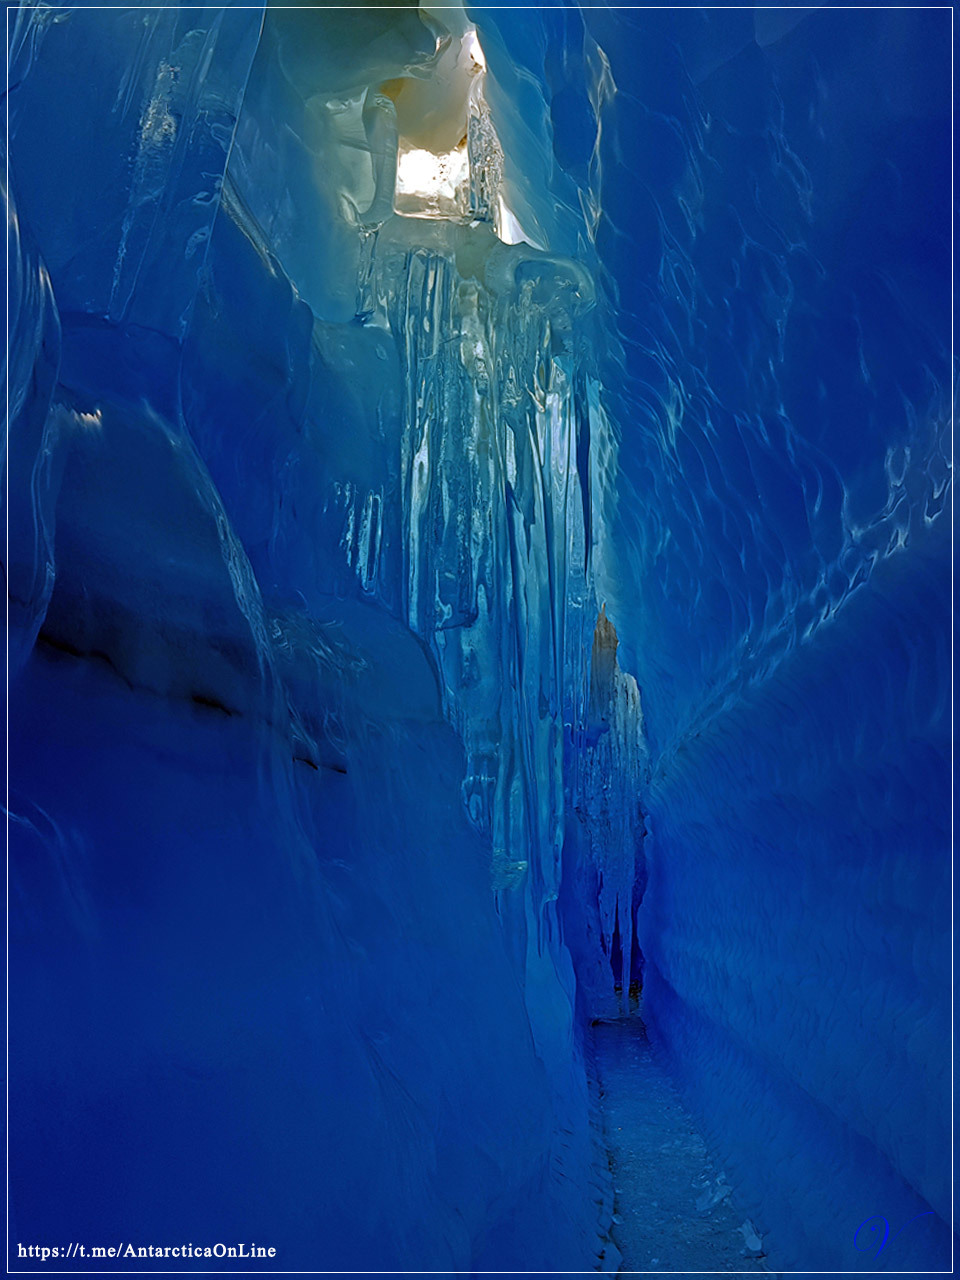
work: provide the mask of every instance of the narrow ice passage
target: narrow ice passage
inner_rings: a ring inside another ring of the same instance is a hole
[[[120,1256],[74,1252],[89,1270],[183,1269],[469,1274],[608,1270],[619,1239],[627,1265],[828,1273],[948,1270],[952,1256],[952,689],[951,12],[948,8],[395,4],[21,4],[10,7],[4,179],[10,292],[4,501],[9,737],[9,1266],[45,1269],[36,1248],[127,1241]],[[605,1085],[606,1148],[592,1073],[594,1053]],[[630,1021],[640,992],[649,1047]]]
[[[685,1108],[666,1066],[653,1052],[640,1016],[608,1021],[597,1020],[592,1029],[592,1059],[597,1078],[614,1194],[611,1236],[621,1256],[621,1271],[745,1272],[766,1270],[762,1240],[746,1214],[740,1211],[733,1190],[709,1154],[691,1113]]]

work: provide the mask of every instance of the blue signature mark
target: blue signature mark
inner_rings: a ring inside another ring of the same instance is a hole
[[[927,1216],[934,1216],[933,1210],[929,1210],[915,1215],[904,1224],[891,1239],[890,1234],[890,1225],[888,1219],[878,1214],[867,1218],[859,1225],[854,1234],[854,1247],[856,1251],[865,1252],[873,1248],[877,1236],[862,1245],[857,1243],[860,1233],[866,1229],[868,1233],[879,1233],[882,1227],[883,1234],[879,1246],[874,1254],[874,1259],[878,1258],[888,1243],[892,1243],[910,1224],[920,1218]]]

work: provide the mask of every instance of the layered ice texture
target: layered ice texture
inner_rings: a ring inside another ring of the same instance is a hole
[[[581,1027],[592,1017],[628,1011],[643,987],[643,1014],[779,1269],[942,1269],[950,1258],[950,35],[948,11],[198,8],[23,7],[10,14],[8,239],[10,295],[9,389],[11,1241],[273,1244],[279,1269],[570,1270],[609,1265],[610,1188],[590,1106]]]

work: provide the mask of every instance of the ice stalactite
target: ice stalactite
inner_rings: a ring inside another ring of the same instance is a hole
[[[637,1007],[643,961],[637,943],[637,914],[647,880],[643,843],[646,834],[641,799],[648,767],[640,693],[635,677],[622,670],[616,658],[620,640],[603,604],[596,619],[591,650],[588,710],[571,764],[567,879],[564,886],[564,906],[578,973],[578,994],[583,1012],[590,1015],[625,1013]]]
[[[440,672],[445,715],[463,742],[467,759],[462,798],[472,824],[491,846],[493,887],[526,960],[533,1035],[573,1036],[574,986],[557,911],[571,803],[589,832],[582,849],[597,877],[596,902],[602,923],[593,968],[607,968],[609,994],[622,981],[601,951],[621,944],[630,985],[635,878],[642,836],[639,801],[642,719],[636,682],[616,666],[614,634],[611,671],[591,670],[590,647],[597,607],[594,556],[605,546],[610,460],[617,448],[595,372],[596,287],[584,264],[513,240],[518,227],[502,196],[504,156],[477,71],[483,55],[472,32],[460,44],[473,50],[465,136],[466,168],[456,169],[456,152],[404,151],[404,129],[411,130],[403,87],[378,110],[375,133],[399,117],[398,209],[407,213],[361,229],[357,313],[367,329],[394,337],[403,396],[393,484],[370,490],[359,486],[344,493],[343,548],[365,591],[391,604],[430,648]],[[543,967],[562,980],[545,1009]],[[601,715],[610,734],[600,742],[590,717]]]
[[[590,434],[589,365],[574,349],[594,300],[593,285],[583,267],[522,245],[508,246],[496,235],[503,155],[476,77],[471,87],[467,139],[468,171],[463,175],[460,212],[444,211],[431,188],[422,192],[420,215],[396,218],[364,236],[357,306],[365,325],[389,331],[397,343],[404,400],[397,460],[398,492],[352,492],[345,527],[347,552],[366,590],[391,598],[400,577],[399,608],[411,627],[429,643],[443,675],[445,711],[465,740],[468,764],[463,796],[472,821],[494,844],[494,883],[501,889],[522,879],[534,852],[531,874],[544,902],[556,896],[563,820],[563,749],[558,716],[570,667],[579,664],[584,605],[590,590],[587,568],[590,514],[577,461]],[[401,555],[397,563],[381,562],[382,526],[391,523],[391,497]],[[436,187],[446,182],[446,155],[436,157]]]
[[[411,627],[431,644],[443,675],[446,711],[464,737],[468,759],[465,799],[473,822],[492,838],[498,888],[521,876],[534,849],[533,879],[547,898],[555,896],[562,815],[562,743],[557,721],[568,662],[579,662],[579,632],[586,584],[584,511],[576,463],[584,375],[557,335],[556,319],[533,300],[537,277],[516,280],[531,261],[501,245],[486,228],[444,227],[441,236],[422,223],[428,244],[379,244],[374,287],[386,303],[384,318],[398,338],[407,394],[400,447],[403,609]],[[554,273],[558,266],[546,258],[534,269]]]

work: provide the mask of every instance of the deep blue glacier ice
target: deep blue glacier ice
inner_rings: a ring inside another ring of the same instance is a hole
[[[951,20],[949,10],[142,6],[22,5],[8,12],[8,444],[5,491],[10,751],[10,1267],[40,1267],[20,1246],[256,1243],[278,1250],[268,1270],[615,1270],[611,1182],[590,1073],[590,1020],[638,1013],[779,1271],[945,1271],[951,1262]],[[146,1265],[128,1255],[96,1262],[106,1272]]]

